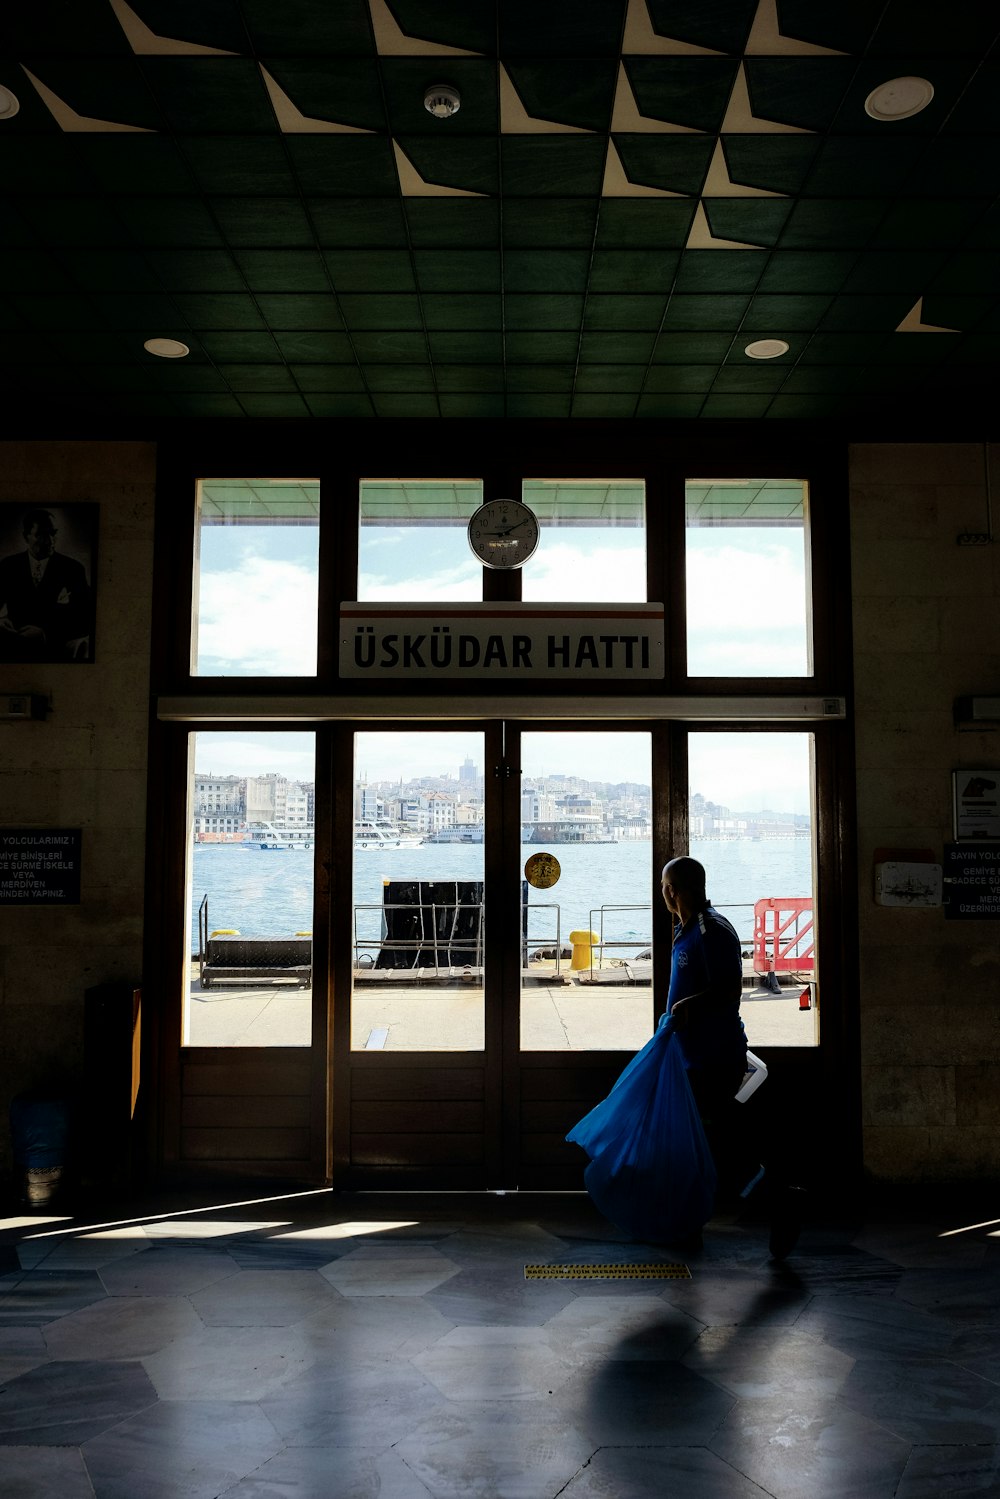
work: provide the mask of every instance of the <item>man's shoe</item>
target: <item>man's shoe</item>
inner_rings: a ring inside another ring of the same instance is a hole
[[[772,1203],[769,1251],[773,1259],[784,1260],[793,1250],[800,1236],[805,1209],[806,1193],[802,1188],[786,1187],[778,1190]]]

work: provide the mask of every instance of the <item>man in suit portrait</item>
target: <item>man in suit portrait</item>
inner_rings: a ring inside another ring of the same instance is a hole
[[[0,559],[0,661],[84,661],[89,659],[92,622],[92,598],[86,570],[80,562],[56,550],[57,525],[52,510],[32,506],[24,511],[21,522],[24,550]]]

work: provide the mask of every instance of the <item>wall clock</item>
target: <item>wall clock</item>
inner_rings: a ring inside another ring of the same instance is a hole
[[[521,567],[536,550],[539,539],[539,523],[533,511],[517,499],[498,498],[486,502],[475,511],[468,523],[468,539],[471,550],[486,567],[508,570]]]

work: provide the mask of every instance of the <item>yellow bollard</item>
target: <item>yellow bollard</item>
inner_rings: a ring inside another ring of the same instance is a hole
[[[589,930],[576,930],[569,933],[569,940],[572,945],[572,955],[570,965],[571,970],[589,969],[592,965],[592,949],[599,944],[600,938],[597,932]]]

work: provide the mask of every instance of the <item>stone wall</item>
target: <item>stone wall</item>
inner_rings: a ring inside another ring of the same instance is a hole
[[[980,444],[871,444],[852,447],[850,467],[858,778],[860,979],[865,1165],[872,1179],[904,1183],[964,1181],[994,1176],[1000,1166],[1000,922],[947,920],[942,909],[880,908],[873,899],[873,861],[877,848],[930,849],[940,862],[944,843],[952,840],[952,770],[1000,766],[1000,730],[958,731],[952,721],[956,696],[1000,693],[1000,554],[995,546],[958,546],[959,533],[987,531],[985,449]],[[1000,485],[1000,445],[990,446],[991,470]]]
[[[0,695],[31,690],[52,698],[46,721],[0,722],[0,825],[82,828],[80,905],[0,907],[0,1172],[10,1169],[9,1100],[15,1093],[37,1085],[75,1085],[82,1069],[84,990],[107,980],[137,981],[141,977],[155,460],[152,444],[95,442],[0,442],[0,503],[52,505],[88,500],[100,505],[96,589],[95,661],[83,664],[32,665],[0,663]]]

